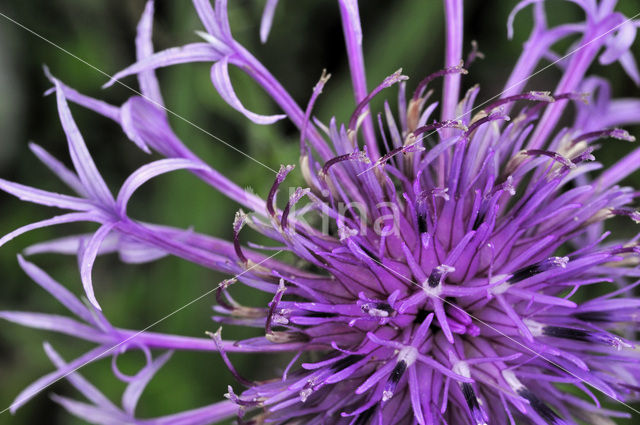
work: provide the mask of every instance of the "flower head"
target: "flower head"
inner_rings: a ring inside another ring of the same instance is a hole
[[[205,30],[203,41],[155,53],[151,45],[152,0],[148,3],[137,31],[138,61],[113,77],[112,82],[136,74],[142,91],[119,108],[84,96],[50,75],[75,171],[71,171],[36,145],[34,153],[77,194],[67,197],[1,180],[0,188],[25,200],[73,211],[9,233],[0,244],[32,228],[83,220],[101,223],[98,232],[46,242],[29,248],[26,253],[60,252],[78,255],[84,290],[91,304],[86,306],[34,265],[19,257],[22,268],[81,320],[18,312],[0,312],[6,320],[72,334],[98,344],[97,348],[67,364],[49,345],[45,349],[58,370],[33,384],[18,397],[15,408],[63,375],[88,398],[90,404],[56,397],[67,410],[94,423],[205,424],[236,415],[240,423],[353,424],[536,424],[607,423],[607,417],[621,414],[601,407],[599,395],[621,402],[637,399],[640,388],[640,356],[635,344],[640,300],[632,296],[640,251],[634,239],[612,241],[602,222],[615,215],[640,220],[632,205],[638,192],[618,184],[640,166],[640,149],[599,173],[596,139],[634,139],[618,126],[640,122],[640,100],[610,100],[607,81],[586,74],[591,61],[620,62],[632,78],[637,79],[636,65],[628,50],[638,24],[613,11],[613,2],[582,2],[586,21],[547,27],[544,2],[523,1],[517,5],[509,21],[510,34],[515,13],[533,3],[535,25],[502,94],[477,105],[478,85],[459,98],[462,77],[479,53],[475,45],[466,63],[462,61],[462,0],[445,0],[447,38],[445,68],[420,80],[409,94],[407,78],[400,69],[367,91],[358,5],[355,0],[339,0],[339,4],[357,107],[346,124],[311,119],[312,107],[330,78],[323,73],[303,111],[276,79],[231,34],[225,1],[193,0]],[[197,158],[171,130],[154,72],[159,67],[198,61],[212,62],[211,81],[225,102],[257,124],[270,124],[287,116],[301,131],[300,173],[307,185],[282,194],[293,165],[281,166],[264,200],[238,187]],[[167,253],[234,276],[214,288],[218,323],[264,328],[264,336],[240,341],[224,341],[221,329],[202,339],[114,328],[100,311],[90,272],[97,255],[117,251],[125,262],[151,261]],[[232,243],[191,231],[141,222],[129,217],[125,206],[137,188],[151,178],[178,169],[187,169],[243,206],[234,221]],[[218,351],[237,380],[220,403],[167,417],[145,420],[134,417],[136,402],[148,380],[170,358],[168,353],[153,358],[151,349]],[[70,114],[67,99],[119,122],[127,136],[144,151],[154,150],[167,157],[135,170],[114,198],[101,177]],[[124,377],[114,365],[115,375],[130,383],[118,408],[74,371],[80,365],[134,348],[147,354],[148,364],[133,378]],[[228,356],[229,352],[292,352],[291,362],[282,373],[267,381],[253,381],[237,372]],[[563,77],[551,91],[522,91],[541,60],[555,55],[550,46],[577,34],[581,39],[562,63]],[[258,82],[285,114],[262,116],[245,108],[235,93],[227,70],[233,64]],[[270,304],[260,307],[245,306],[228,293],[229,286],[242,284],[273,295]],[[274,255],[241,245],[240,233],[247,225],[283,246]],[[383,113],[372,112],[371,100],[398,88],[398,114],[385,102]],[[602,285],[605,295],[577,303],[575,295],[591,285]],[[277,2],[268,0],[261,28],[261,40],[266,40]],[[432,101],[431,85],[443,78],[442,102]],[[577,111],[572,123],[560,126],[560,119],[570,107]],[[591,402],[562,389],[559,384],[571,385],[591,398]],[[276,257],[284,250],[301,260],[291,265]]]

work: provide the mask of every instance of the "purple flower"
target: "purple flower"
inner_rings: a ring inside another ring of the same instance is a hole
[[[228,22],[226,1],[193,0],[205,30],[202,41],[154,53],[151,41],[153,1],[148,2],[137,30],[137,62],[115,75],[110,83],[136,74],[142,92],[118,107],[82,95],[49,74],[74,167],[72,171],[35,144],[30,148],[76,195],[61,195],[1,180],[0,189],[27,201],[71,212],[25,226],[0,239],[0,245],[33,228],[78,221],[98,222],[100,227],[94,234],[72,236],[29,246],[24,255],[51,252],[77,255],[87,305],[25,258],[17,258],[27,274],[66,307],[76,318],[21,312],[0,312],[0,317],[27,326],[69,334],[96,344],[94,349],[68,363],[48,344],[44,349],[57,369],[26,388],[12,405],[13,411],[55,381],[66,377],[88,400],[83,402],[56,396],[55,400],[72,413],[94,424],[206,424],[236,416],[239,423],[316,424],[547,424],[612,424],[610,418],[630,416],[627,404],[640,396],[640,352],[636,346],[640,301],[632,295],[639,282],[637,237],[614,241],[602,226],[608,218],[621,215],[640,222],[640,214],[631,207],[638,192],[618,184],[640,166],[640,148],[603,171],[593,156],[600,138],[635,140],[619,126],[640,123],[640,99],[611,99],[608,82],[586,73],[594,59],[605,65],[618,61],[636,83],[640,78],[630,50],[639,23],[613,11],[614,1],[580,1],[585,21],[547,27],[544,2],[525,0],[517,4],[508,21],[511,36],[515,14],[528,5],[534,8],[534,28],[501,95],[474,107],[479,88],[475,85],[460,99],[461,79],[479,53],[475,47],[463,63],[462,0],[445,0],[446,33],[445,68],[419,80],[408,94],[406,78],[399,70],[368,91],[357,0],[338,1],[357,106],[346,124],[312,118],[312,108],[330,76],[323,72],[304,110],[257,59],[233,38]],[[155,73],[156,68],[191,62],[212,62],[211,81],[225,102],[257,124],[269,124],[287,117],[300,129],[300,172],[307,184],[282,196],[285,181],[294,166],[282,166],[265,200],[238,187],[195,156],[171,130]],[[223,340],[221,330],[203,339],[112,327],[102,311],[92,284],[91,272],[96,256],[114,252],[125,262],[141,263],[170,254],[233,276],[216,287],[216,322],[263,328],[264,336],[240,341]],[[235,217],[232,242],[186,230],[142,222],[127,215],[127,203],[138,187],[155,176],[184,168],[244,207]],[[135,409],[142,390],[174,350],[216,350],[238,381],[221,403],[154,419],[136,419]],[[132,173],[114,198],[101,176],[68,109],[70,100],[120,123],[126,136],[145,152],[155,151],[168,158],[149,163]],[[128,384],[119,407],[76,372],[82,365],[129,350],[141,350],[148,362],[133,378],[122,374],[113,362],[114,375]],[[268,381],[254,381],[237,373],[228,355],[232,353],[290,353],[291,361],[283,373]],[[249,74],[274,100],[285,114],[264,116],[246,109],[235,93],[228,72],[230,64]],[[564,59],[556,61],[564,75],[551,92],[522,91],[542,60],[562,58],[551,47],[561,40],[577,39]],[[244,306],[226,291],[238,283],[272,294],[272,302],[260,308]],[[241,245],[239,234],[246,224],[283,247],[267,252]],[[370,110],[371,99],[398,87],[398,114],[386,103],[381,114]],[[267,1],[259,36],[266,41],[277,2]],[[442,102],[432,101],[428,85],[443,77]],[[577,303],[579,293],[596,284],[604,295]],[[294,266],[277,257],[284,250],[298,257]],[[575,111],[573,119],[560,120],[570,108]]]

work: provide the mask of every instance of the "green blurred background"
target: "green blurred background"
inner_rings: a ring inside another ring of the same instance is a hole
[[[131,93],[121,87],[101,90],[106,77],[0,16],[0,177],[64,193],[67,189],[42,167],[26,146],[31,139],[68,163],[65,139],[58,120],[54,99],[42,95],[49,86],[41,69],[45,63],[57,77],[82,92],[120,105]],[[257,33],[264,0],[229,1],[233,34],[271,70],[299,103],[305,104],[323,68],[334,74],[316,108],[317,116],[327,121],[332,114],[344,120],[354,108],[336,1],[316,0],[281,0],[268,44],[260,45]],[[0,11],[110,75],[133,62],[135,27],[145,2],[141,0],[1,0]],[[120,264],[114,255],[99,258],[94,269],[94,285],[106,314],[115,326],[141,329],[214,287],[224,276],[172,258],[137,266]],[[361,1],[366,61],[370,86],[402,66],[413,82],[443,66],[443,14],[441,2],[434,0]],[[253,125],[223,102],[210,84],[208,63],[162,69],[159,74],[167,107],[271,167],[298,162],[298,134],[290,124],[282,122],[268,127]],[[130,211],[135,218],[182,227],[194,226],[196,231],[230,239],[231,225],[237,206],[184,171],[159,178],[141,189],[134,199]],[[215,353],[177,353],[150,384],[137,409],[140,416],[158,416],[219,401],[233,379]],[[487,58],[475,63],[464,80],[465,88],[477,82],[482,84],[481,101],[500,92],[530,30],[531,13],[527,11],[517,18],[515,40],[507,41],[505,20],[514,2],[466,2],[465,51],[474,38]],[[1,322],[0,327],[0,411],[27,385],[52,369],[41,347],[46,338],[68,360],[92,347],[73,339]],[[0,249],[1,284],[0,309],[16,309],[66,314],[65,310],[20,271],[14,256],[29,244],[59,236],[94,230],[92,226],[67,226],[34,231]],[[101,172],[114,192],[132,170],[152,159],[130,143],[113,122],[75,106],[71,109]],[[175,131],[190,148],[231,179],[265,196],[274,174],[179,119],[171,118]],[[196,40],[194,30],[201,28],[190,1],[157,0],[154,32],[156,50]],[[214,296],[199,301],[155,327],[156,331],[199,336],[218,327],[210,321]],[[0,414],[0,424],[84,424],[66,413],[43,393],[14,415]],[[23,203],[5,194],[0,195],[0,233],[5,233],[21,225],[48,217],[58,212]],[[47,255],[31,259],[78,295],[81,290],[75,258]],[[236,70],[231,74],[239,96],[250,110],[276,114],[277,108],[251,80]],[[231,356],[235,364],[247,376],[268,377],[268,371],[281,365],[283,360],[273,356]],[[125,386],[113,377],[106,360],[81,371],[116,401]],[[638,91],[617,64],[604,69],[596,65],[592,70],[609,76],[618,95],[639,95]],[[628,144],[609,140],[597,157],[609,164],[631,148]],[[560,73],[551,68],[532,79],[529,89],[552,90]],[[551,22],[580,18],[578,7],[555,1]],[[245,305],[263,305],[268,300],[256,291],[233,289]],[[118,363],[123,371],[134,372],[143,362],[138,352],[121,356]],[[80,396],[64,381],[51,386],[50,392],[76,397]],[[640,11],[637,0],[622,0],[619,8],[630,17]],[[251,330],[225,328],[225,338],[242,338],[257,334]],[[640,175],[632,181],[640,187]],[[248,230],[244,240],[253,239]]]

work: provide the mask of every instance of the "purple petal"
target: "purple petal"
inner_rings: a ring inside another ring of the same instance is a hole
[[[114,425],[119,424],[136,425],[141,423],[140,421],[134,420],[120,412],[108,410],[85,403],[77,401],[64,397],[53,394],[51,397],[54,401],[62,406],[70,413],[90,423],[102,425]]]
[[[116,224],[117,223],[106,223],[99,228],[88,242],[79,259],[81,279],[88,299],[99,311],[101,308],[95,296],[92,283],[92,268],[100,247],[102,243]]]
[[[118,107],[109,104],[103,101],[92,98],[82,94],[57,79],[58,85],[54,86],[50,91],[56,90],[56,91],[61,89],[64,93],[65,98],[69,101],[73,102],[107,117],[117,122],[119,118],[119,112]],[[45,67],[45,72],[47,76],[52,78],[47,69]]]
[[[69,255],[77,255],[82,244],[91,237],[92,234],[82,234],[59,238],[31,245],[22,252],[27,256],[45,253],[53,253]],[[113,253],[118,251],[118,245],[120,241],[120,236],[112,232],[105,240],[101,246],[98,255]]]
[[[123,408],[128,414],[133,416],[134,414],[137,403],[148,383],[162,366],[168,361],[173,352],[169,351],[161,355],[137,374],[135,379],[128,385],[122,396],[122,404]]]
[[[31,384],[20,393],[10,406],[10,410],[13,414],[19,408],[39,393],[46,388],[74,371],[78,368],[98,360],[108,355],[110,351],[108,346],[99,346],[77,358],[63,367],[40,378]]]
[[[57,90],[56,95],[60,119],[68,141],[69,150],[72,161],[80,179],[91,196],[95,199],[101,202],[105,207],[114,204],[114,199],[102,177],[99,173],[82,137],[71,115],[66,99],[58,81],[52,78]]]
[[[229,77],[228,68],[228,57],[225,57],[214,64],[211,69],[211,77],[213,84],[223,99],[232,107],[242,113],[248,118],[255,123],[264,125],[271,124],[288,116],[285,115],[271,115],[269,116],[257,114],[247,110],[237,97],[234,91]]]
[[[66,195],[46,191],[15,183],[0,179],[0,189],[18,198],[23,201],[30,202],[46,206],[72,210],[87,211],[94,209],[94,205],[83,199]]]
[[[63,215],[52,217],[52,218],[40,221],[23,226],[7,234],[0,239],[0,247],[16,237],[29,231],[54,225],[82,221],[96,221],[96,219],[93,215],[85,213],[69,213]]]
[[[82,197],[87,197],[87,193],[84,187],[78,177],[61,162],[51,155],[48,152],[38,145],[34,143],[29,143],[29,147],[38,158],[42,162],[59,178],[79,195]]]
[[[262,43],[266,43],[269,34],[271,29],[275,12],[279,0],[267,0],[265,6],[262,17],[261,21],[260,30],[260,39]]]
[[[119,80],[127,76],[137,74],[141,72],[174,65],[179,64],[197,62],[211,62],[216,61],[223,57],[223,53],[218,50],[210,43],[199,42],[188,44],[184,46],[171,48],[158,52],[139,61],[112,76],[110,80],[102,87],[109,87]]]
[[[71,373],[65,378],[88,399],[101,408],[115,412],[119,412],[121,410],[105,396],[94,386],[78,373]],[[49,343],[45,343],[44,348],[47,355],[52,362],[58,369],[66,367],[66,362],[62,358],[53,348]]]
[[[143,13],[137,27],[136,44],[136,59],[140,61],[152,55],[153,51],[152,35],[154,8],[154,0],[149,0],[146,5]],[[143,95],[155,103],[162,105],[164,104],[157,78],[153,70],[146,70],[138,73],[138,79],[141,91]]]
[[[138,188],[149,180],[164,173],[182,169],[205,170],[209,168],[205,165],[186,159],[163,159],[145,165],[141,167],[129,176],[122,186],[117,197],[117,204],[119,213],[124,216],[126,213],[126,208],[129,200],[133,194]]]
[[[62,316],[31,312],[11,311],[0,311],[0,318],[27,327],[55,332],[70,335],[90,341],[100,343],[108,342],[103,335],[99,333],[93,328],[68,317]]]
[[[71,312],[89,323],[92,323],[93,318],[89,310],[80,302],[76,296],[41,269],[34,264],[24,259],[22,256],[18,255],[18,261],[21,267],[30,278],[54,297]]]
[[[210,0],[193,0],[193,4],[200,19],[208,33],[222,40],[222,34],[219,27],[214,10],[211,4]]]
[[[600,64],[604,65],[608,65],[619,59],[624,53],[628,52],[635,39],[636,33],[636,26],[631,20],[621,25],[617,30],[617,34],[608,40],[605,51],[600,55],[599,60]]]

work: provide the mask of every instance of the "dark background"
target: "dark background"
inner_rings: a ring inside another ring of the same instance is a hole
[[[64,193],[66,189],[30,153],[26,144],[31,139],[68,163],[68,156],[53,97],[42,97],[49,85],[41,69],[48,64],[53,74],[80,91],[120,105],[131,93],[119,86],[102,91],[105,76],[0,16],[0,177]],[[332,114],[345,121],[354,107],[336,1],[280,1],[269,42],[261,46],[258,34],[263,1],[231,1],[229,9],[234,36],[256,55],[303,105],[324,67],[334,75],[317,105],[316,115],[327,122]],[[0,11],[110,75],[133,62],[135,28],[145,2],[141,0],[1,0]],[[99,257],[94,268],[94,286],[107,316],[115,326],[141,329],[214,287],[224,276],[170,257],[141,267],[120,264],[114,256]],[[441,2],[420,0],[368,0],[360,2],[369,87],[400,67],[411,77],[410,88],[422,77],[443,67],[443,12]],[[280,163],[297,163],[299,134],[285,121],[269,127],[256,126],[222,102],[209,81],[209,64],[192,64],[161,70],[159,76],[167,107],[276,170]],[[236,206],[185,171],[161,177],[141,189],[132,202],[130,212],[135,218],[183,227],[193,226],[197,231],[229,239]],[[465,52],[475,38],[487,58],[476,62],[464,80],[465,88],[479,82],[482,87],[480,102],[500,92],[531,28],[531,13],[527,10],[516,19],[515,40],[506,39],[506,19],[514,1],[467,2],[465,13]],[[219,401],[233,379],[215,353],[177,353],[150,384],[137,409],[140,417],[167,414]],[[5,408],[24,387],[53,369],[41,347],[46,338],[69,360],[91,347],[74,339],[2,322],[0,326],[0,410]],[[14,256],[28,245],[54,237],[94,230],[89,226],[66,226],[33,231],[0,249],[0,308],[66,314],[65,310],[21,272]],[[72,112],[104,178],[115,192],[128,174],[151,159],[135,147],[112,121],[73,105]],[[200,156],[235,181],[265,197],[274,174],[184,122],[170,118],[179,137]],[[153,39],[157,50],[197,40],[194,30],[201,28],[190,1],[157,0]],[[210,320],[213,296],[199,301],[155,327],[156,331],[199,336],[218,327]],[[81,424],[42,393],[13,416],[8,413],[0,414],[0,424]],[[0,196],[0,234],[58,212],[25,203],[4,194]],[[31,259],[77,294],[81,289],[75,258],[46,255]],[[250,110],[276,114],[277,108],[249,78],[234,70],[232,76],[237,93]],[[125,386],[113,377],[106,360],[82,369],[82,373],[116,401]],[[246,375],[263,376],[282,362],[272,357],[231,356],[237,367]],[[604,69],[596,64],[591,71],[608,75],[618,96],[636,96],[640,93],[616,63]],[[582,12],[574,5],[554,0],[550,23],[579,19]],[[632,148],[620,141],[606,141],[597,158],[609,164]],[[532,79],[527,89],[552,90],[561,74],[552,67]],[[234,293],[248,305],[263,305],[267,301],[259,292],[239,289]],[[142,364],[141,355],[132,352],[118,359],[122,370],[133,372]],[[618,8],[630,17],[640,12],[638,0],[624,0]],[[47,391],[80,397],[66,382],[58,382]],[[225,338],[239,338],[254,335],[249,330],[225,328]],[[640,187],[640,175],[629,181]],[[135,86],[133,77],[126,82]]]

